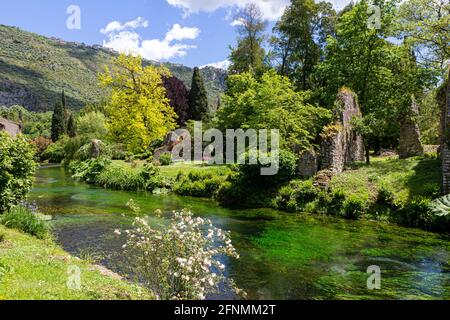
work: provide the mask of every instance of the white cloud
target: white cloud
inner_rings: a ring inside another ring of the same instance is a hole
[[[216,68],[221,69],[227,70],[231,63],[229,60],[225,60],[223,61],[222,61],[211,63],[205,65],[200,67],[201,68],[208,67],[208,66]]]
[[[290,0],[166,0],[169,4],[176,7],[181,8],[187,13],[197,13],[201,11],[212,12],[220,8],[238,7],[242,7],[250,3],[254,3],[259,6],[264,16],[268,20],[275,20],[279,18],[283,13],[285,8],[290,4]]]
[[[142,18],[138,18],[124,24],[116,21],[109,23],[101,32],[107,35],[108,39],[103,42],[103,46],[121,52],[129,54],[139,54],[146,59],[159,61],[166,60],[177,57],[185,56],[188,50],[197,47],[193,45],[182,44],[180,41],[185,40],[194,40],[199,36],[200,30],[196,28],[183,27],[176,23],[166,34],[164,39],[153,39],[147,40],[142,38],[137,32],[132,30],[140,27],[144,28],[148,27],[148,22]],[[127,29],[130,31],[125,31]]]
[[[223,8],[243,7],[250,3],[254,3],[258,5],[262,12],[266,20],[274,21],[281,17],[286,7],[290,4],[291,0],[165,0],[171,5],[183,9],[186,14],[197,13],[201,11],[208,12],[212,12],[218,9]],[[351,2],[351,0],[329,0],[336,9],[341,9]]]
[[[100,33],[106,34],[114,32],[119,32],[128,29],[135,29],[141,27],[147,28],[149,25],[148,21],[141,17],[139,17],[134,20],[127,22],[123,24],[117,21],[113,21],[108,24],[105,28],[101,29]]]
[[[192,40],[197,38],[200,32],[201,31],[197,28],[182,27],[178,24],[175,24],[172,28],[166,35],[166,36],[165,40],[169,42],[175,40],[181,40],[188,39]]]

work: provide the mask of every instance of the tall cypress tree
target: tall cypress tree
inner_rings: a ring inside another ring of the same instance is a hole
[[[72,138],[76,136],[76,128],[74,118],[72,113],[71,113],[67,122],[67,134]]]
[[[65,133],[68,133],[68,122],[71,115],[69,110],[67,107],[65,93],[64,88],[62,91],[61,98],[61,102],[64,113],[64,123]]]
[[[209,110],[208,103],[207,93],[204,85],[204,81],[202,76],[198,67],[197,66],[194,70],[191,89],[189,98],[189,102],[191,114],[191,118],[198,121],[203,120],[207,115]]]
[[[51,135],[52,141],[55,142],[64,134],[66,133],[65,120],[66,114],[65,116],[65,111],[61,102],[57,102],[55,106],[52,118]]]

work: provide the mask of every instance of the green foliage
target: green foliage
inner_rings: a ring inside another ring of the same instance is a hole
[[[77,118],[76,123],[77,130],[78,134],[83,134],[91,136],[93,138],[99,139],[103,139],[107,135],[108,131],[106,125],[106,118],[104,114],[99,111],[91,111],[93,112],[88,112],[81,115]]]
[[[68,119],[67,124],[67,133],[69,137],[74,138],[76,135],[76,130],[75,121],[72,113],[71,113]]]
[[[434,220],[433,229],[435,231],[450,233],[450,195],[446,195],[431,202],[430,205],[430,210],[434,216]]]
[[[51,133],[51,137],[53,141],[53,142],[57,142],[60,138],[62,136],[66,133],[66,111],[62,103],[59,102],[55,104],[55,105],[52,118]]]
[[[306,103],[307,94],[295,92],[291,83],[288,78],[276,74],[275,70],[270,70],[258,80],[249,72],[238,75],[233,75],[228,78],[228,89],[223,98],[223,106],[217,113],[219,128],[224,129],[280,129],[280,148],[288,150],[300,150],[312,147],[314,141],[331,117],[331,113],[327,110]]]
[[[302,180],[292,180],[288,185],[284,186],[279,190],[274,203],[275,207],[281,210],[292,212],[303,211],[308,203],[310,203],[316,200],[321,190],[314,185],[312,180],[300,181]]]
[[[112,91],[108,100],[106,109],[107,113],[107,127],[114,141],[126,145],[130,152],[142,152],[147,149],[151,142],[163,138],[171,130],[175,129],[177,115],[169,104],[163,84],[162,77],[170,76],[169,70],[162,67],[144,66],[141,56],[135,56],[122,54],[118,57],[113,59],[111,67],[106,67],[99,77],[100,85]]]
[[[403,225],[411,227],[420,228],[427,230],[433,230],[433,225],[435,217],[432,212],[430,207],[431,203],[431,199],[426,197],[418,196],[412,199],[406,203],[399,213],[398,218],[398,222]]]
[[[262,163],[258,159],[258,164],[254,165],[249,163],[247,154],[246,164],[237,167],[237,171],[231,174],[219,190],[217,197],[221,204],[227,207],[250,207],[248,208],[270,206],[270,199],[276,191],[278,187],[293,179],[296,175],[297,163],[297,157],[289,151],[280,151],[279,158],[279,162],[277,168],[279,172],[275,175],[261,175],[261,169],[269,166]]]
[[[21,206],[17,206],[12,208],[6,213],[0,216],[0,223],[9,228],[18,230],[26,233],[36,237],[40,239],[44,239],[50,237],[50,229],[49,225],[45,222],[37,212],[33,212],[29,209],[25,207]]]
[[[0,214],[8,211],[13,206],[17,205],[26,195],[31,188],[33,176],[36,166],[34,159],[35,150],[21,135],[14,139],[4,132],[0,132]]]
[[[209,111],[208,100],[203,78],[200,72],[199,68],[194,68],[193,76],[192,81],[191,88],[189,96],[189,104],[191,115],[192,120],[203,120],[207,115]]]
[[[24,107],[15,105],[10,107],[0,107],[0,116],[11,121],[18,123],[22,123],[22,131],[24,135],[30,138],[45,137],[49,139],[50,135],[52,112],[34,112],[26,110]]]
[[[343,202],[343,217],[347,219],[350,219],[355,220],[360,219],[363,215],[367,213],[368,208],[367,201],[358,197],[359,196],[351,195]]]
[[[174,186],[174,192],[180,195],[198,197],[212,198],[218,191],[228,176],[225,172],[211,171],[193,170],[186,175],[180,172],[178,175],[177,180]]]
[[[173,163],[172,158],[172,156],[173,155],[165,153],[167,154],[162,154],[159,159],[160,164],[163,166],[167,166],[172,164]]]
[[[317,3],[312,0],[293,0],[290,5],[285,11],[283,15],[274,28],[275,35],[272,39],[273,53],[280,74],[287,76],[293,81],[298,89],[302,90],[311,89],[314,85],[314,80],[311,76],[322,55],[323,47],[325,46],[326,38],[334,34],[334,22],[336,18],[336,13],[330,3],[323,2]]]
[[[230,74],[235,74],[252,71],[260,75],[264,70],[265,51],[263,47],[265,39],[264,32],[266,28],[267,24],[263,17],[262,13],[258,6],[254,4],[249,4],[240,10],[234,19],[235,21],[239,21],[240,25],[237,26],[238,38],[238,42],[236,48],[231,48],[231,53],[229,58],[231,62],[231,66],[229,68]]]
[[[130,191],[152,191],[158,188],[163,189],[171,187],[171,181],[161,176],[159,169],[152,164],[145,164],[142,168],[136,169],[126,166],[119,165],[106,158],[99,158],[85,161],[74,161],[69,164],[69,169],[75,179],[79,179],[88,183],[111,189]]]

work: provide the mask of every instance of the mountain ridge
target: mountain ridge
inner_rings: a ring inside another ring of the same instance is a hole
[[[64,88],[69,108],[79,110],[87,104],[98,103],[105,97],[106,92],[98,87],[98,73],[104,65],[108,65],[113,57],[119,56],[117,52],[99,45],[88,45],[81,43],[67,41],[53,37],[47,37],[10,26],[0,25],[0,106],[23,105],[26,109],[34,111],[46,111],[51,110]],[[224,89],[227,71],[211,67],[205,67],[200,70],[204,78],[209,100],[212,106],[216,104],[221,93]],[[144,60],[145,64],[162,65],[167,66],[173,75],[180,79],[189,88],[192,77],[193,69],[184,65],[167,62],[162,63],[154,61]]]

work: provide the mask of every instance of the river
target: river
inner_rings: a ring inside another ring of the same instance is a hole
[[[40,168],[36,175],[35,186],[29,196],[29,201],[35,201],[42,212],[53,216],[52,223],[56,239],[65,250],[76,256],[92,259],[121,274],[124,266],[132,257],[124,256],[121,247],[125,240],[114,235],[114,229],[126,229],[132,224],[133,216],[125,204],[133,198],[144,214],[152,215],[156,209],[161,209],[168,217],[173,210],[189,209],[197,215],[211,219],[216,226],[230,231],[233,242],[241,258],[224,261],[227,266],[227,275],[235,280],[237,286],[246,291],[249,299],[450,299],[450,241],[435,234],[374,222],[350,221],[326,217],[284,213],[269,209],[243,210],[229,210],[222,208],[211,200],[165,195],[158,196],[142,193],[106,190],[72,180],[61,168]],[[368,290],[367,285],[369,266],[379,266],[381,271],[381,290]],[[209,298],[230,299],[234,297],[223,287],[220,293]]]

